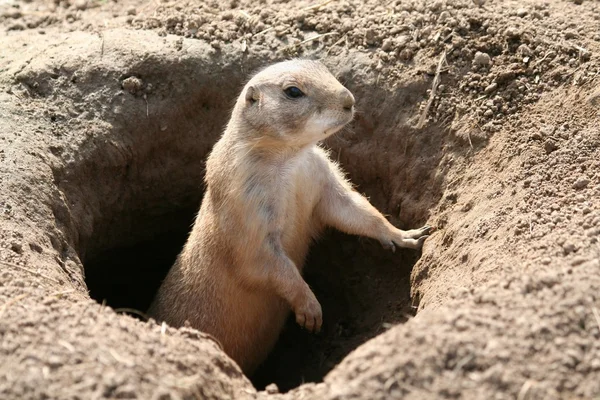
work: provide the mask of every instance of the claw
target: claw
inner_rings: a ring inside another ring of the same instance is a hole
[[[418,243],[419,249],[422,249],[424,242],[429,236],[430,235],[425,235],[423,236],[418,239]]]
[[[437,229],[438,228],[431,226],[427,225],[423,228],[426,228],[426,234],[428,235],[436,231]]]
[[[418,230],[420,231],[424,234],[422,235],[428,235],[435,231],[436,229],[436,228],[429,225],[426,225],[422,227]]]

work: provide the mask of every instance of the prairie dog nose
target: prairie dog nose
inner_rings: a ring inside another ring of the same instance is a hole
[[[343,108],[346,110],[351,110],[355,103],[355,101],[354,97],[349,90],[348,90],[344,88],[344,89],[341,95]]]

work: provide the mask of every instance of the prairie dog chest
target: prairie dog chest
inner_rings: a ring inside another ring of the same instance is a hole
[[[314,228],[313,211],[320,197],[321,178],[315,166],[312,151],[307,149],[294,157],[287,159],[271,161],[261,165],[260,169],[252,168],[261,172],[247,178],[247,199],[248,213],[257,213],[257,225],[262,225],[265,231],[280,233],[284,247],[289,250],[294,242],[309,240]]]
[[[311,158],[311,152],[307,151],[294,158],[286,161],[274,166],[268,184],[272,187],[266,192],[273,192],[272,202],[275,208],[275,216],[278,224],[283,224],[287,226],[309,220],[320,195],[320,178],[314,168]]]
[[[285,213],[283,217],[282,244],[288,254],[295,262],[298,268],[302,269],[306,252],[310,243],[319,233],[320,227],[314,216],[314,210],[321,197],[322,178],[308,156],[296,164],[290,174],[289,179],[290,191],[283,196]]]

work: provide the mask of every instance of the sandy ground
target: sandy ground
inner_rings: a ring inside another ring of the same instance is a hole
[[[592,399],[600,397],[600,4],[594,1],[296,1],[131,1],[76,1],[0,2],[0,397],[6,399],[86,399],[93,398],[192,399],[254,398],[307,399],[475,398],[480,399]],[[143,313],[183,241],[201,198],[205,156],[220,134],[243,82],[259,67],[291,56],[321,59],[357,97],[357,117],[350,127],[326,143],[361,191],[400,228],[429,223],[438,227],[419,256],[407,251],[387,255],[377,243],[333,232],[313,248],[305,275],[324,307],[324,333],[315,337],[288,323],[276,349],[256,376],[247,379],[211,338],[190,328],[175,329],[146,319]]]

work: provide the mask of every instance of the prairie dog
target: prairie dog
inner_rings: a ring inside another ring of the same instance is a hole
[[[161,286],[149,311],[150,315],[173,326],[182,326],[187,319],[191,326],[217,337],[228,355],[237,362],[246,374],[250,375],[269,353],[278,337],[290,310],[295,313],[297,323],[308,330],[318,332],[322,324],[321,306],[301,274],[310,243],[329,225],[347,233],[365,236],[379,240],[385,248],[394,250],[396,246],[419,250],[431,229],[428,225],[416,230],[403,231],[394,227],[360,194],[353,189],[338,167],[317,143],[338,131],[353,119],[355,99],[319,61],[293,60],[275,64],[256,74],[245,86],[235,105],[224,133],[211,152],[206,165],[206,192],[188,240]]]

